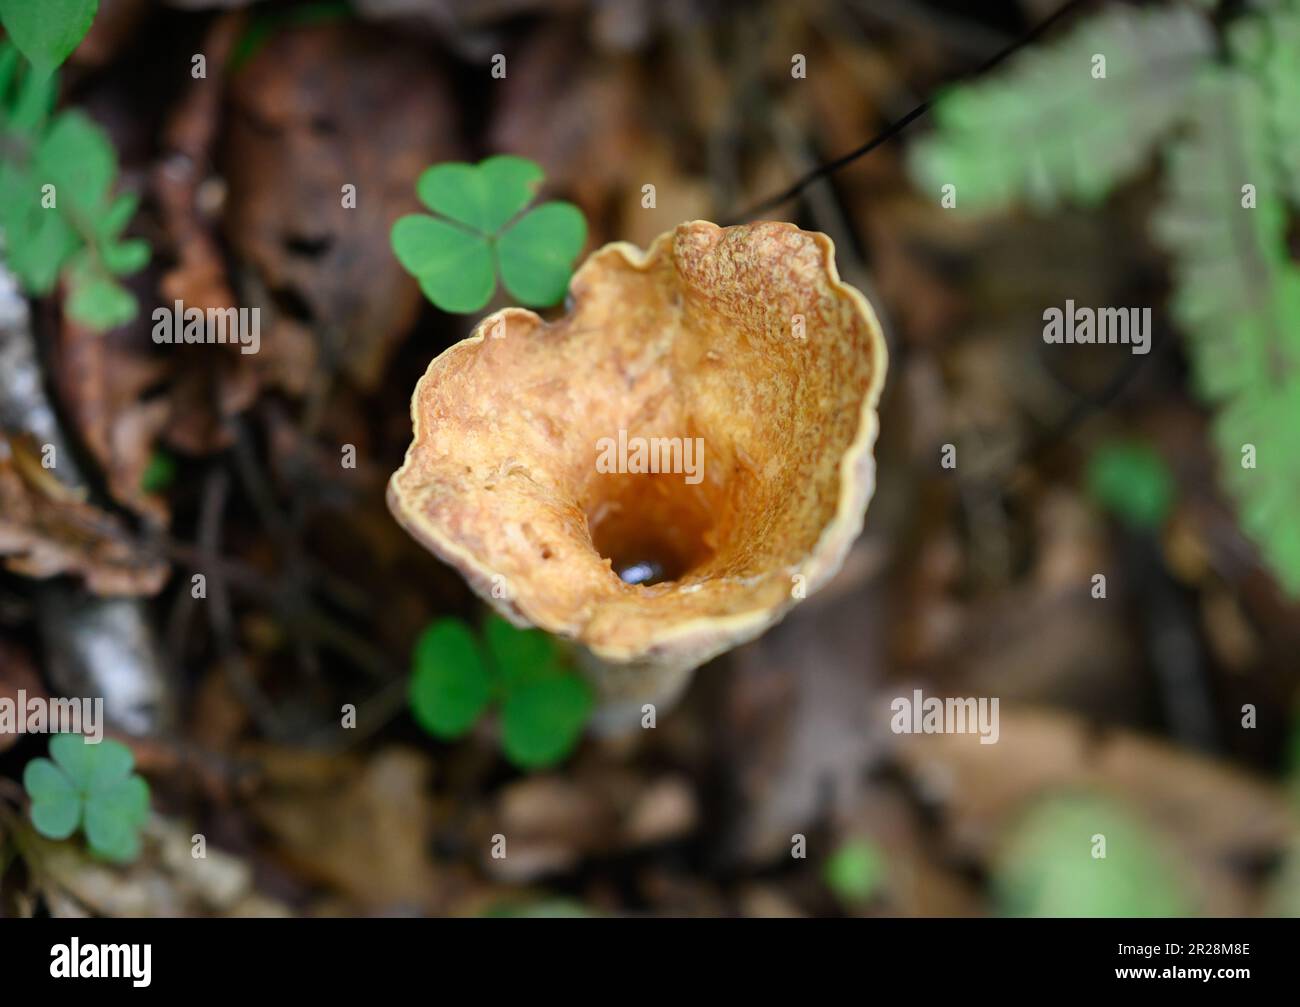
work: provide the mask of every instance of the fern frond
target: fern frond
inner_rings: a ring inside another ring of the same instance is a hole
[[[1206,70],[1193,96],[1191,129],[1169,146],[1166,195],[1153,220],[1154,235],[1173,258],[1172,312],[1187,337],[1197,390],[1219,409],[1213,429],[1224,481],[1237,503],[1240,523],[1287,591],[1300,594],[1300,453],[1295,450],[1295,430],[1300,421],[1300,269],[1288,258],[1284,178],[1278,166],[1268,97],[1258,78],[1239,69],[1215,68]],[[1246,445],[1254,445],[1255,467],[1247,467]],[[1254,186],[1254,208],[1250,208],[1245,186]]]
[[[1248,61],[1259,69],[1269,102],[1273,133],[1288,195],[1294,203],[1300,203],[1300,0],[1289,0],[1252,25],[1256,28],[1237,41],[1242,63]]]
[[[1094,205],[1118,184],[1142,170],[1155,144],[1188,112],[1188,97],[1198,74],[1212,54],[1213,39],[1205,17],[1186,6],[1140,10],[1117,6],[1090,19],[1056,43],[1022,53],[1007,71],[978,84],[959,86],[941,95],[934,106],[937,133],[913,146],[913,172],[932,192],[946,184],[955,184],[960,207],[1001,207],[1020,199],[1042,208],[1066,202]],[[1093,78],[1094,56],[1105,57],[1105,78]]]

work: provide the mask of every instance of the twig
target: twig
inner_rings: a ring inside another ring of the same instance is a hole
[[[889,124],[885,129],[856,149],[812,170],[783,190],[730,219],[727,223],[737,223],[752,219],[799,196],[813,183],[832,174],[869,153],[902,132],[907,126],[930,110],[935,100],[932,96],[900,118]],[[984,74],[1039,37],[1061,19],[1089,0],[1068,0],[1062,6],[1019,38],[1005,47],[966,76],[973,77]]]

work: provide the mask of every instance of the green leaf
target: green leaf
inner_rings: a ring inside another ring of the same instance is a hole
[[[428,732],[441,739],[454,739],[466,733],[481,716],[491,697],[492,685],[491,678],[472,632],[464,623],[451,618],[440,620],[427,627],[416,643],[413,662],[414,670],[410,685],[410,700],[415,719]]]
[[[98,0],[0,0],[0,19],[13,42],[39,71],[48,74],[58,68],[89,31],[98,7]]]
[[[21,61],[19,51],[8,39],[0,40],[0,114],[9,106],[11,97],[10,91],[18,79]]]
[[[823,869],[823,877],[827,885],[840,901],[847,904],[859,904],[870,900],[879,890],[884,879],[885,870],[882,856],[875,844],[864,840],[851,840],[841,845],[826,862]]]
[[[95,277],[85,282],[77,283],[73,286],[68,302],[68,312],[75,320],[98,329],[109,329],[129,322],[136,314],[136,300],[130,292],[109,277]]]
[[[417,278],[425,295],[442,310],[455,313],[472,313],[486,305],[495,289],[495,278],[490,249],[487,240],[443,221],[420,215],[408,215],[399,219],[392,229],[392,245],[400,263]]]
[[[81,816],[81,795],[66,774],[48,759],[38,758],[28,763],[24,770],[23,780],[25,789],[32,800],[31,814],[32,822],[40,834],[51,839],[59,840],[69,838],[76,830]]]
[[[117,276],[125,276],[136,272],[148,264],[151,253],[148,243],[139,239],[127,240],[129,241],[105,244],[101,251],[104,266]]]
[[[549,677],[521,684],[506,697],[502,711],[502,744],[507,757],[517,766],[527,769],[543,768],[559,762],[571,751],[580,736],[593,705],[593,697],[587,683],[577,676],[570,674]]]
[[[124,821],[134,826],[143,825],[148,819],[150,792],[147,782],[137,774],[131,774],[114,783],[99,788],[91,796],[91,800],[99,802],[105,809],[110,809]]]
[[[1173,477],[1161,455],[1148,444],[1141,442],[1115,442],[1104,445],[1095,452],[1088,465],[1087,482],[1089,493],[1095,501],[1115,514],[1128,525],[1142,529],[1155,529],[1164,522],[1174,502],[1175,490]]]
[[[60,840],[70,838],[76,831],[81,819],[83,803],[80,796],[74,792],[58,798],[50,798],[34,801],[31,807],[30,814],[33,825],[39,833],[49,839]]]
[[[76,734],[59,734],[52,737],[49,744],[50,754],[54,761],[66,774],[78,791],[85,793],[90,790],[95,771],[96,759],[95,746],[90,744],[83,736]]]
[[[523,630],[517,628],[500,616],[493,614],[486,619],[483,629],[487,649],[495,668],[507,689],[520,684],[559,673],[562,667],[558,650],[550,634],[535,629]]]
[[[1154,235],[1173,258],[1172,311],[1188,343],[1195,386],[1203,399],[1219,408],[1212,429],[1222,478],[1235,502],[1241,525],[1283,588],[1300,597],[1300,514],[1294,504],[1300,497],[1300,453],[1294,448],[1294,431],[1300,423],[1300,271],[1290,257],[1287,241],[1288,217],[1284,193],[1288,177],[1274,158],[1279,147],[1267,96],[1257,78],[1231,68],[1208,70],[1191,102],[1192,128],[1169,147],[1166,192],[1153,220]],[[1243,207],[1245,183],[1254,186],[1255,208]],[[1253,460],[1242,449],[1253,448]]]
[[[1234,24],[1229,38],[1239,64],[1248,65],[1261,81],[1268,105],[1272,137],[1281,169],[1280,180],[1293,203],[1300,203],[1300,59],[1300,8],[1294,2],[1269,9],[1260,17],[1244,18]]]
[[[158,493],[169,487],[174,481],[176,469],[176,463],[172,456],[163,450],[155,450],[141,478],[140,489],[146,493]]]
[[[113,199],[97,223],[96,230],[98,236],[105,241],[118,237],[129,223],[138,206],[139,198],[135,193],[126,192]]]
[[[117,170],[116,154],[106,133],[88,117],[75,110],[58,115],[37,147],[33,167],[38,184],[56,183],[58,201],[61,208],[67,206],[90,217],[104,212],[104,205]]]
[[[15,75],[19,82],[11,101],[6,101],[2,115],[6,130],[30,141],[42,130],[52,112],[57,96],[57,76],[25,71],[24,69]],[[7,51],[16,54],[12,47],[7,47]]]
[[[68,220],[56,209],[41,208],[39,204],[39,190],[34,186],[27,186],[23,201],[0,211],[0,216],[7,239],[7,252],[10,265],[31,293],[42,295],[49,293],[54,287],[64,265],[80,245],[80,239]]]
[[[85,804],[85,833],[92,851],[102,858],[117,862],[130,861],[138,855],[140,847],[139,834],[149,815],[149,787],[139,775],[131,775],[110,786],[97,790],[88,797]]]
[[[110,791],[126,783],[132,772],[134,761],[132,752],[126,745],[111,739],[104,739],[93,747],[90,772],[86,788],[87,792],[98,793]]]
[[[1059,41],[1023,50],[1005,71],[973,84],[957,86],[939,97],[932,112],[938,132],[911,147],[911,169],[920,184],[937,198],[944,184],[956,186],[956,207],[1001,207],[1023,198],[1040,207],[1070,201],[1090,206],[1143,168],[1155,143],[1191,111],[1190,94],[1199,72],[1212,55],[1215,40],[1205,17],[1183,6],[1138,9],[1112,7],[1084,22]],[[1105,79],[1093,78],[1093,54],[1105,55]]]
[[[477,165],[453,162],[433,166],[423,173],[417,183],[417,193],[422,202],[432,210],[488,236],[494,235],[533,199],[544,177],[542,169],[534,162],[514,156],[502,155],[488,158]]]
[[[105,859],[117,862],[129,861],[137,857],[140,847],[139,831],[142,819],[138,811],[141,791],[139,786],[123,787],[135,796],[131,797],[113,792],[93,795],[87,800],[85,808],[85,833],[92,851]],[[143,790],[143,806],[147,810],[148,796],[147,787]],[[132,777],[135,783],[143,785],[143,781],[138,777]]]
[[[531,211],[500,236],[497,245],[497,256],[504,285],[521,304],[537,307],[551,306],[564,298],[572,272],[573,263],[586,240],[586,222],[578,208],[567,202],[550,202]]]
[[[139,851],[139,832],[149,815],[149,788],[144,779],[132,772],[134,761],[130,748],[111,739],[92,744],[80,735],[60,734],[50,740],[50,753],[54,760],[34,759],[24,770],[24,784],[32,800],[31,818],[38,831],[50,839],[68,839],[81,823],[92,850],[98,855],[118,862],[133,859]]]
[[[414,214],[396,221],[390,239],[401,264],[419,280],[422,290],[435,305],[449,312],[470,313],[485,307],[495,290],[497,269],[508,291],[521,303],[536,307],[551,305],[563,298],[575,259],[586,240],[586,225],[580,211],[569,203],[548,203],[516,218],[536,193],[544,176],[539,166],[525,159],[501,154],[474,165],[456,162],[432,166],[421,175],[416,190],[425,205],[456,223]]]
[[[994,871],[994,897],[1003,915],[1039,917],[1151,917],[1188,915],[1192,907],[1162,852],[1142,827],[1122,809],[1096,797],[1053,797],[1034,804],[1017,824],[995,860]],[[1093,856],[1100,848],[1097,837],[1105,837],[1104,857]]]

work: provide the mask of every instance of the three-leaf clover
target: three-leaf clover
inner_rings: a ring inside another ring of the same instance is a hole
[[[549,201],[519,216],[536,194],[545,176],[539,165],[524,158],[500,154],[474,165],[453,161],[428,168],[417,181],[417,194],[422,203],[441,217],[418,214],[405,215],[394,224],[391,237],[394,252],[404,268],[417,278],[426,297],[442,310],[454,313],[472,313],[486,306],[495,291],[497,272],[509,293],[520,303],[532,307],[552,306],[564,297],[576,258],[586,240],[586,223],[580,210],[569,202]]]
[[[37,831],[46,838],[60,840],[69,838],[82,826],[92,851],[104,859],[122,863],[135,858],[140,848],[139,832],[149,815],[149,787],[142,777],[132,772],[134,764],[131,750],[117,741],[105,740],[93,745],[80,735],[62,734],[52,737],[49,746],[52,759],[35,758],[24,769],[24,786],[31,799],[31,820]]]
[[[442,740],[454,740],[467,734],[495,700],[500,704],[501,746],[509,759],[520,768],[532,769],[557,764],[574,748],[594,704],[590,688],[562,659],[549,635],[537,630],[519,630],[495,615],[485,623],[481,641],[462,621],[448,617],[432,623],[420,636],[414,650],[414,669],[410,684],[410,699],[415,720],[427,731]]]

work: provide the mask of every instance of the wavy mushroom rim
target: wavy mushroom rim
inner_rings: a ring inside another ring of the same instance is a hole
[[[581,628],[575,630],[538,615],[533,606],[513,592],[506,598],[493,597],[491,584],[497,572],[445,533],[406,500],[396,487],[421,443],[424,423],[417,405],[425,382],[433,380],[443,358],[484,342],[488,332],[501,319],[517,318],[544,332],[553,325],[529,309],[508,306],[482,318],[468,336],[445,349],[432,359],[414,387],[411,399],[412,437],[401,466],[391,475],[386,492],[387,505],[398,523],[430,552],[462,573],[473,590],[507,620],[522,628],[535,627],[585,649],[598,660],[616,666],[650,665],[696,667],[740,644],[753,640],[785,617],[799,600],[788,594],[786,602],[723,615],[695,617],[663,629],[645,645],[602,645],[583,640]],[[818,247],[831,291],[848,299],[865,322],[871,337],[871,377],[860,407],[858,431],[839,461],[839,490],[835,511],[807,556],[790,574],[804,574],[811,595],[837,572],[864,525],[866,512],[875,490],[874,448],[878,434],[878,405],[888,369],[887,345],[874,309],[863,294],[841,278],[836,265],[834,240],[821,231],[803,231]],[[618,254],[631,269],[646,273],[681,230],[701,226],[715,230],[724,230],[710,221],[692,220],[660,235],[644,250],[626,241],[609,242],[590,254],[572,277],[569,286],[583,288],[578,281],[607,257]],[[566,306],[565,317],[577,314],[581,296]],[[797,225],[779,222],[797,231]]]

